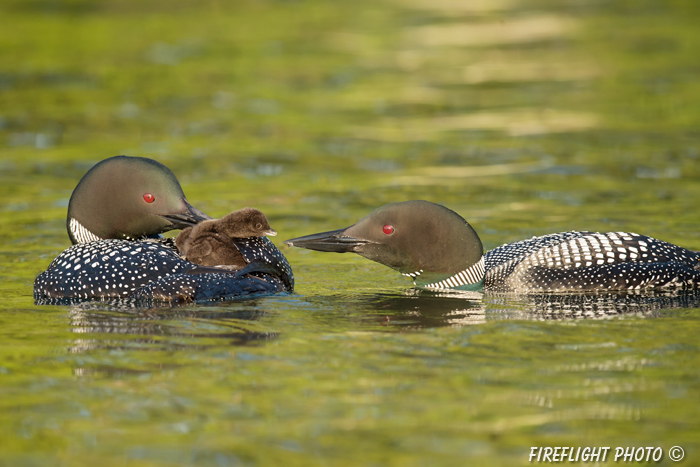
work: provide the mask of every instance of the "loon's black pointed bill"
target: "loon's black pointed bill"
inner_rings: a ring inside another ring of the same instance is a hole
[[[184,213],[174,214],[167,214],[160,216],[167,220],[172,224],[168,227],[171,229],[183,229],[187,227],[193,226],[202,221],[211,219],[213,218],[192,206],[185,200],[186,210]]]
[[[356,247],[363,245],[368,244],[373,242],[348,236],[343,233],[348,229],[342,229],[338,230],[318,233],[287,240],[283,242],[290,246],[326,252],[335,252],[339,253],[348,252],[353,252]]]

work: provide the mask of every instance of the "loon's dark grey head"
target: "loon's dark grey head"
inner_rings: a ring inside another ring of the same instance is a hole
[[[68,210],[67,225],[69,236],[73,244],[103,239],[133,239],[157,234],[170,230],[183,228],[211,218],[189,204],[175,175],[164,165],[152,159],[126,156],[115,156],[99,162],[86,173],[76,187],[70,199]]]
[[[422,200],[414,200],[389,204],[379,208],[348,228],[305,236],[285,241],[287,245],[321,251],[336,252],[353,252],[397,270],[405,275],[411,276],[418,286],[446,288],[466,288],[483,280],[483,248],[479,237],[466,220],[446,207]]]

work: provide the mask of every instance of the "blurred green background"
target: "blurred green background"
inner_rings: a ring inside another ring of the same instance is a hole
[[[452,208],[472,223],[487,249],[530,236],[565,230],[632,230],[699,251],[700,148],[699,7],[694,1],[520,1],[396,0],[341,2],[314,0],[247,1],[3,0],[0,6],[0,286],[4,300],[0,310],[1,463],[8,465],[455,465],[521,465],[534,445],[685,446],[688,466],[696,462],[700,451],[697,300],[682,310],[663,302],[600,321],[553,319],[573,312],[565,302],[549,304],[550,314],[533,313],[528,299],[488,297],[474,301],[404,292],[411,284],[391,270],[357,257],[288,249],[280,241],[304,234],[345,227],[384,203],[423,198]],[[77,181],[96,161],[118,154],[153,157],[177,174],[191,204],[216,217],[247,205],[262,209],[280,235],[274,239],[294,266],[297,294],[209,306],[125,311],[98,304],[85,307],[36,307],[32,300],[32,281],[69,242],[65,229],[66,204]],[[595,298],[572,314],[600,317]]]

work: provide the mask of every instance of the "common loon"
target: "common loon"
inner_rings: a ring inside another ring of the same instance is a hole
[[[280,251],[265,237],[236,238],[232,240],[247,265],[236,271],[198,265],[182,258],[173,240],[160,238],[159,234],[169,230],[186,228],[212,218],[189,205],[177,179],[170,169],[155,160],[139,157],[117,156],[100,162],[90,169],[77,185],[69,201],[67,227],[72,246],[58,255],[47,269],[34,282],[34,298],[38,304],[71,302],[94,299],[132,299],[176,302],[218,300],[250,295],[292,291],[294,283],[291,267]]]
[[[238,239],[250,237],[259,237],[265,235],[276,236],[276,231],[271,228],[265,214],[256,209],[247,207],[231,213],[221,218],[203,221],[194,226],[183,229],[175,239],[175,243],[181,255],[187,260],[203,266],[219,266],[231,269],[242,269],[247,263],[238,248],[232,243],[232,239]]]
[[[634,290],[654,288],[700,288],[700,254],[647,236],[624,232],[574,232],[556,233],[502,245],[484,254],[481,239],[465,219],[446,207],[426,201],[414,200],[389,204],[379,208],[348,228],[309,235],[284,241],[287,245],[327,252],[353,252],[394,269],[411,278],[418,287],[432,289],[478,290],[517,293]]]

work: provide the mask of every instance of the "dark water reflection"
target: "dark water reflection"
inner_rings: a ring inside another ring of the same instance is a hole
[[[521,317],[527,319],[541,319],[545,320],[606,318],[620,316],[640,316],[651,317],[663,315],[662,310],[700,307],[700,293],[696,291],[670,291],[666,292],[651,291],[647,292],[634,292],[602,293],[590,295],[557,295],[547,294],[526,296],[522,298],[522,305],[525,311],[520,311]]]
[[[483,294],[471,292],[442,293],[413,289],[409,289],[400,294],[382,293],[356,297],[346,302],[336,300],[336,305],[346,309],[353,309],[362,313],[361,320],[370,321],[393,327],[417,329],[478,324],[491,320],[515,319],[520,320],[552,320],[595,319],[628,316],[641,316],[650,317],[663,315],[662,310],[700,307],[700,292],[694,291],[627,293],[514,295],[510,294]]]
[[[108,304],[92,302],[73,306],[69,312],[72,333],[85,335],[118,334],[137,337],[129,340],[116,340],[100,338],[84,338],[76,339],[70,349],[73,354],[96,349],[134,349],[140,347],[151,349],[157,348],[174,350],[183,348],[202,349],[213,346],[230,345],[243,346],[274,339],[278,336],[278,332],[256,329],[256,322],[269,314],[256,308],[254,304],[242,304],[234,311],[223,309],[224,303],[198,309],[169,307],[165,308],[139,308],[112,302]]]
[[[664,310],[700,307],[700,292],[694,291],[542,295],[483,294],[475,292],[446,293],[415,289],[408,289],[397,293],[389,292],[336,296],[296,296],[181,306],[145,307],[117,301],[74,304],[69,311],[72,333],[85,335],[73,343],[71,352],[78,353],[99,348],[117,349],[154,348],[172,349],[185,348],[201,349],[223,345],[244,346],[269,342],[284,334],[284,329],[290,324],[286,315],[302,313],[309,316],[329,315],[329,327],[355,330],[416,330],[443,327],[460,327],[496,320],[579,320],[624,317],[655,317],[665,315]],[[117,334],[136,337],[128,340],[116,340],[88,335]]]

